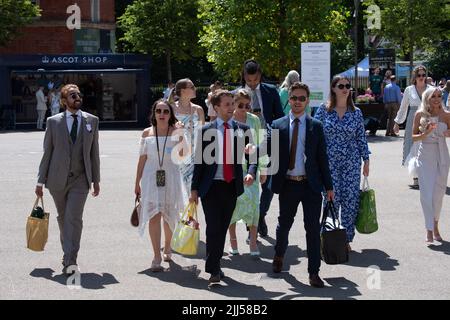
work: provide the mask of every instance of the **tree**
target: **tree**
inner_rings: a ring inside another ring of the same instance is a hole
[[[180,61],[189,59],[193,56],[197,56],[201,54],[200,46],[198,44],[198,35],[201,28],[200,22],[197,17],[198,9],[198,5],[197,1],[187,0],[137,0],[127,7],[125,12],[118,20],[119,26],[124,30],[124,37],[119,40],[125,41],[125,50],[136,51],[143,53],[149,53],[156,57],[165,56],[166,60],[168,80],[172,82],[172,70],[171,63],[172,59]]]
[[[431,51],[427,57],[428,64],[429,70],[436,81],[443,77],[449,78],[450,74],[450,39],[442,42],[438,45]]]
[[[390,41],[395,45],[399,47],[403,54],[410,62],[410,71],[413,67],[414,51],[417,49],[426,47],[431,44],[435,43],[443,37],[443,29],[441,25],[445,18],[446,7],[441,0],[428,0],[425,2],[421,0],[372,0],[364,4],[376,4],[380,6],[381,10],[381,29],[376,32]]]
[[[34,18],[40,16],[40,10],[38,6],[34,5],[28,0],[0,0],[0,46],[4,46],[18,35],[20,34],[20,28],[32,22]]]
[[[300,61],[300,46],[302,42],[312,42],[317,41],[332,42],[333,46],[338,43],[340,48],[345,48],[349,40],[346,30],[346,18],[350,12],[338,1],[321,0],[307,1],[285,0],[248,0],[244,1],[228,0],[200,0],[200,17],[203,21],[203,28],[200,38],[200,42],[207,50],[207,59],[214,64],[216,69],[229,79],[238,80],[243,61],[249,58],[254,58],[261,64],[266,75],[282,79],[289,69],[298,69]]]

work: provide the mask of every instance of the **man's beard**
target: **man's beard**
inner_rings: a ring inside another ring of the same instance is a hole
[[[82,105],[82,101],[80,100],[75,100],[73,104],[69,106],[70,108],[74,110],[78,110],[80,109]],[[77,103],[78,102],[80,103]]]

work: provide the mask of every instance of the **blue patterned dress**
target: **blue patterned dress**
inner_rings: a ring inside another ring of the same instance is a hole
[[[359,201],[362,160],[368,160],[370,153],[366,139],[362,112],[358,108],[354,111],[347,110],[341,120],[335,110],[328,112],[325,105],[321,105],[315,115],[315,118],[322,121],[327,145],[327,150],[335,194],[335,202],[337,210],[341,209],[341,216],[342,224],[346,229],[348,242],[352,242],[355,234],[355,222],[359,209]]]

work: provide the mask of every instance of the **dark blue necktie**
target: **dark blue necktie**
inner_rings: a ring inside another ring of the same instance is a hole
[[[72,125],[72,127],[70,133],[71,138],[73,143],[75,144],[77,136],[78,118],[76,114],[72,114],[71,116],[73,117],[74,121]]]

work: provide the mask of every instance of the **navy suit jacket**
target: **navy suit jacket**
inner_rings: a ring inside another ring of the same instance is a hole
[[[218,151],[218,142],[217,135],[218,131],[217,126],[217,120],[203,126],[201,130],[201,135],[197,136],[197,141],[194,160],[195,160],[194,170],[192,179],[191,190],[197,190],[200,197],[204,197],[208,192],[213,182],[218,166],[216,161],[210,164],[206,163],[203,155],[205,148],[209,147],[208,150],[213,147]],[[244,124],[233,120],[233,128],[236,133],[239,128],[243,133],[240,137],[237,133],[234,136],[234,173],[237,195],[238,197],[244,192],[243,177],[244,178],[242,164],[238,164],[238,157],[240,158],[244,153],[244,147],[249,143],[253,143],[251,133],[246,131],[251,128]],[[255,177],[257,169],[257,164],[249,164],[247,172],[251,174]],[[207,130],[212,130],[214,130],[211,141],[206,141],[202,138]],[[242,146],[242,150],[237,149],[238,146]],[[215,157],[215,152],[213,151],[211,156]],[[250,158],[246,155],[245,155],[246,159]],[[214,146],[210,146],[212,144],[216,144]]]
[[[279,94],[275,86],[265,83],[260,83],[260,90],[262,99],[263,107],[262,106],[263,112],[263,116],[267,124],[271,125],[273,121],[280,118],[284,116],[284,113],[281,104]]]
[[[326,190],[332,190],[333,188],[326,148],[326,143],[323,128],[321,122],[306,115],[305,160],[305,168],[308,182],[310,186],[314,191],[319,192]],[[272,177],[269,187],[274,193],[280,193],[284,184],[289,165],[290,149],[290,138],[289,134],[290,120],[289,115],[272,122],[271,130],[278,129],[280,138],[279,145],[279,168],[277,173]],[[267,148],[270,155],[271,153],[271,134],[268,134],[268,144]]]

